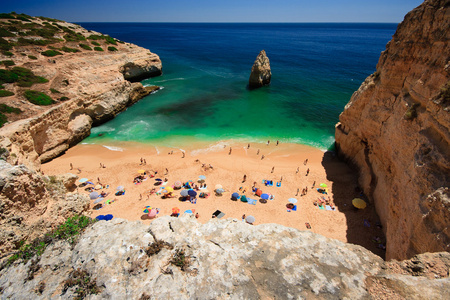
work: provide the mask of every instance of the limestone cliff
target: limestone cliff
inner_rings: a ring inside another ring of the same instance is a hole
[[[140,82],[131,82],[161,74],[162,65],[158,56],[146,49],[85,29],[78,25],[42,17],[36,18],[27,17],[12,15],[18,18],[13,20],[2,20],[2,30],[8,37],[3,38],[2,46],[13,48],[9,51],[0,52],[0,60],[9,59],[17,66],[29,69],[35,74],[44,78],[49,82],[32,85],[32,89],[52,95],[55,104],[48,106],[38,106],[27,101],[23,95],[29,88],[13,83],[5,83],[3,88],[16,94],[12,96],[0,98],[0,102],[23,110],[22,119],[6,125],[0,129],[0,148],[6,149],[12,154],[6,159],[13,164],[24,164],[34,170],[39,170],[41,162],[45,162],[57,156],[89,135],[91,127],[111,119],[144,96],[151,92],[154,88],[144,88]]]
[[[66,241],[50,245],[40,257],[25,264],[17,263],[0,271],[0,290],[3,298],[20,299],[72,299],[84,292],[96,292],[95,299],[316,299],[423,299],[423,294],[428,299],[442,299],[442,295],[450,294],[450,280],[447,275],[450,264],[450,254],[444,253],[432,256],[417,257],[410,262],[393,262],[387,263],[364,248],[334,240],[309,232],[272,224],[253,226],[234,219],[223,220],[213,219],[205,224],[198,223],[193,215],[184,214],[179,218],[163,217],[155,220],[149,225],[117,219],[108,222],[100,221],[87,230],[73,247]]]
[[[408,258],[418,253],[450,250],[450,203],[449,198],[450,158],[450,117],[449,113],[450,95],[450,0],[430,0],[408,13],[381,55],[375,73],[367,78],[361,86],[353,95],[340,117],[340,122],[336,127],[336,143],[339,155],[349,161],[359,169],[359,182],[370,202],[374,204],[386,231],[387,245],[386,259],[396,258],[401,259]]]
[[[270,62],[266,54],[265,50],[262,50],[257,57],[252,67],[252,68],[249,80],[249,89],[253,89],[261,87],[270,84],[271,76]]]

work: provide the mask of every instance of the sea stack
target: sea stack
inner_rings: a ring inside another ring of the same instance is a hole
[[[249,81],[249,89],[254,89],[270,84],[271,76],[270,62],[266,54],[265,50],[262,50],[257,57],[253,65],[250,76]]]

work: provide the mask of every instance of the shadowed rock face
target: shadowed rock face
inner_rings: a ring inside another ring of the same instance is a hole
[[[73,248],[65,241],[49,246],[33,267],[31,261],[26,264],[16,264],[0,272],[0,288],[5,298],[22,299],[31,294],[36,299],[48,299],[54,297],[65,299],[73,299],[76,287],[63,290],[64,283],[73,269],[79,269],[89,275],[100,288],[99,298],[138,299],[144,295],[150,295],[158,299],[365,299],[379,299],[383,296],[412,299],[427,295],[427,299],[438,299],[449,292],[448,268],[450,264],[450,254],[444,253],[424,259],[419,257],[411,262],[391,262],[387,264],[380,258],[362,247],[327,238],[307,231],[301,231],[275,224],[251,225],[235,219],[222,220],[214,219],[205,224],[198,223],[193,215],[184,214],[180,218],[162,217],[155,220],[149,225],[117,219],[108,222],[100,221],[87,229]],[[148,245],[153,245],[152,252],[148,251]],[[31,273],[31,268],[39,270]]]
[[[450,203],[449,199],[450,149],[450,115],[449,111],[450,99],[450,44],[450,0],[431,0],[424,3],[406,15],[404,21],[399,25],[393,38],[387,45],[379,60],[376,73],[368,77],[354,94],[344,110],[336,127],[336,144],[340,155],[359,169],[359,182],[370,202],[374,203],[385,230],[387,241],[386,259],[406,259],[418,253],[450,250]]]
[[[250,76],[249,81],[249,89],[253,89],[261,87],[270,84],[271,76],[270,63],[265,51],[266,50],[262,50],[257,57],[253,65]]]

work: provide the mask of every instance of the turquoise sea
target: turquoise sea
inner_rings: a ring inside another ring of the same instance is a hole
[[[142,81],[143,85],[158,85],[163,89],[145,98],[110,121],[93,129],[85,143],[108,144],[123,141],[141,142],[164,146],[175,147],[194,141],[214,141],[234,139],[245,142],[263,142],[269,140],[304,144],[323,149],[329,148],[334,143],[334,127],[347,102],[367,76],[374,72],[381,52],[394,33],[397,24],[304,23],[288,24],[256,23],[229,24],[189,23],[79,23],[84,27],[149,49],[160,56],[163,64],[163,75]],[[261,49],[265,49],[271,63],[272,79],[270,86],[251,91],[246,88],[253,62]]]

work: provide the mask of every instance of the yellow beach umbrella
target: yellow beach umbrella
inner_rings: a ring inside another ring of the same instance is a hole
[[[363,209],[366,208],[367,204],[363,199],[359,198],[356,198],[352,200],[352,204],[355,205],[353,206],[359,209]]]
[[[174,191],[174,189],[173,188],[169,186],[169,187],[164,188],[168,191],[166,192],[170,192],[169,193]]]
[[[141,169],[137,171],[139,174],[142,174],[146,172],[145,170]]]

